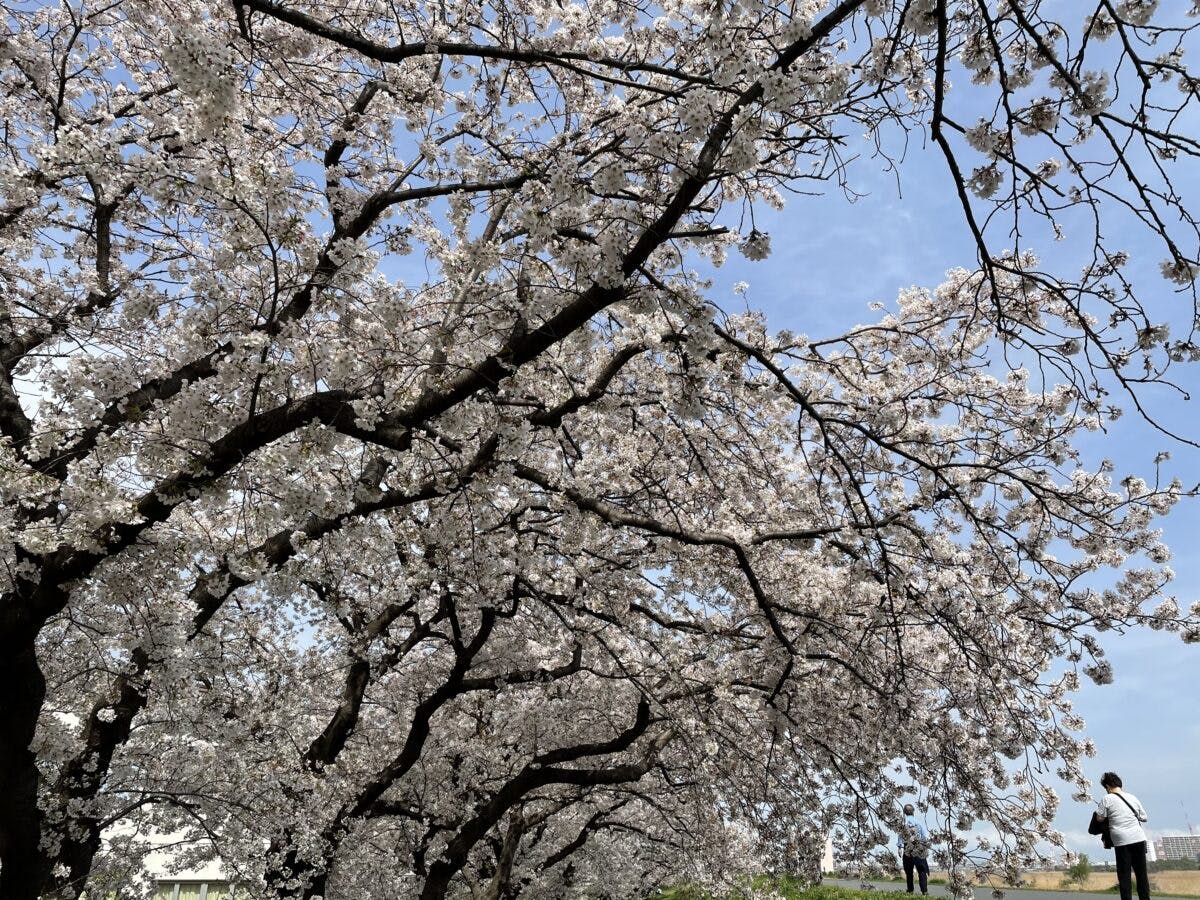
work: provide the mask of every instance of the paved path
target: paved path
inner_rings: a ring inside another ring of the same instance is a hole
[[[1006,891],[1006,900],[1115,900],[1119,896],[1114,892],[1094,892],[1013,889]],[[872,882],[878,894],[899,893],[905,896],[905,886],[903,882]],[[858,888],[861,882],[839,879],[824,879],[824,883],[853,888]],[[944,884],[930,884],[930,896],[941,897],[950,896]],[[992,888],[978,887],[974,889],[975,900],[991,900]],[[886,898],[886,900],[898,900],[898,898]]]

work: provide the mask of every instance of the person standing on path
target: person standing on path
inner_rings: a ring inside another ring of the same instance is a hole
[[[912,894],[914,890],[914,869],[918,875],[921,895],[928,895],[928,879],[929,875],[928,856],[930,843],[928,833],[924,825],[915,818],[915,811],[912,804],[906,804],[903,809],[905,816],[905,820],[900,832],[898,843],[903,868],[905,873],[907,893]]]
[[[1141,823],[1148,821],[1148,815],[1139,800],[1133,795],[1123,791],[1121,778],[1114,772],[1105,772],[1099,782],[1106,791],[1105,796],[1099,801],[1096,813],[1097,818],[1108,823],[1114,852],[1121,900],[1132,900],[1131,873],[1136,877],[1139,900],[1151,900],[1147,866],[1146,836]]]

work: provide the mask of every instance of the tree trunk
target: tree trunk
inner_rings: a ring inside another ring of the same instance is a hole
[[[149,654],[138,645],[131,652],[132,670],[116,675],[108,693],[101,696],[87,717],[83,735],[83,747],[63,765],[57,782],[50,787],[56,804],[66,810],[65,817],[57,829],[61,840],[56,861],[67,868],[66,874],[52,878],[53,895],[64,900],[77,900],[86,887],[96,855],[101,849],[101,822],[88,806],[100,793],[110,770],[114,754],[128,740],[134,719],[147,703],[146,673],[150,663]],[[105,710],[113,714],[107,720],[102,714]]]
[[[42,819],[38,804],[39,773],[31,746],[45,694],[45,680],[37,660],[32,636],[6,636],[0,642],[0,900],[38,900],[50,870],[49,862],[39,847]]]
[[[449,864],[441,859],[430,866],[429,873],[424,883],[420,896],[420,900],[444,900],[453,877],[461,867]]]

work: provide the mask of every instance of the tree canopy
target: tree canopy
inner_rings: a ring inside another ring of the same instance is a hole
[[[1070,700],[1082,677],[1112,679],[1097,632],[1146,625],[1200,641],[1200,605],[1177,606],[1156,521],[1187,492],[1178,482],[1084,460],[1075,442],[1131,408],[1154,422],[1147,394],[1200,355],[1193,332],[1200,237],[1183,189],[1195,171],[1198,82],[1183,61],[1197,23],[1150,0],[840,0],[509,0],[502,2],[200,0],[6,3],[0,107],[0,715],[0,897],[76,899],[85,888],[137,896],[140,861],[155,838],[174,836],[182,862],[215,854],[253,895],[273,898],[624,897],[673,880],[717,884],[746,871],[813,873],[828,832],[845,858],[870,856],[912,798],[932,817],[935,854],[961,889],[966,869],[1012,870],[1055,834],[1047,771],[1085,788],[1082,760],[1092,752]],[[761,315],[720,309],[705,281],[730,252],[761,260],[785,237],[756,228],[755,211],[853,185],[858,166],[885,165],[919,144],[944,158],[946,195],[978,250],[936,288],[904,290],[874,321],[834,336],[775,333]],[[1069,217],[1088,254],[1081,272],[1047,272],[1035,253]],[[1135,227],[1163,279],[1139,284],[1122,237]],[[849,135],[865,134],[876,155],[859,160]]]

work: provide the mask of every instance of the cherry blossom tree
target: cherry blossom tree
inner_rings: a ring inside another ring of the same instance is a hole
[[[1195,22],[1150,0],[1050,4],[1035,0],[850,0],[483,3],[13,0],[4,21],[0,204],[0,896],[14,900],[142,891],[135,874],[154,836],[181,835],[180,861],[216,853],[250,892],[270,898],[627,895],[682,878],[715,885],[764,868],[810,874],[830,830],[845,855],[868,856],[913,791],[939,822],[934,849],[950,869],[1012,870],[1052,831],[1057,799],[1041,782],[1049,770],[1080,786],[1089,745],[1069,698],[1081,678],[1112,679],[1096,632],[1145,625],[1200,640],[1200,607],[1182,611],[1166,594],[1169,555],[1153,524],[1187,492],[1169,478],[1124,476],[1082,459],[1075,441],[1132,407],[1154,423],[1150,394],[1200,354],[1192,333],[1170,335],[1166,310],[1142,301],[1116,233],[1136,226],[1154,251],[1174,307],[1194,302],[1200,233],[1177,183],[1200,149],[1188,129],[1200,84],[1183,63]],[[837,336],[772,333],[761,316],[723,312],[706,293],[706,274],[732,251],[756,261],[772,249],[754,214],[796,192],[854,188],[854,174],[923,141],[945,159],[946,189],[979,253],[934,290],[908,289],[875,321]],[[1047,272],[1032,252],[1068,221],[1089,250],[1081,272]],[[852,161],[845,135],[865,133],[877,157]],[[969,839],[980,823],[1000,838]]]

